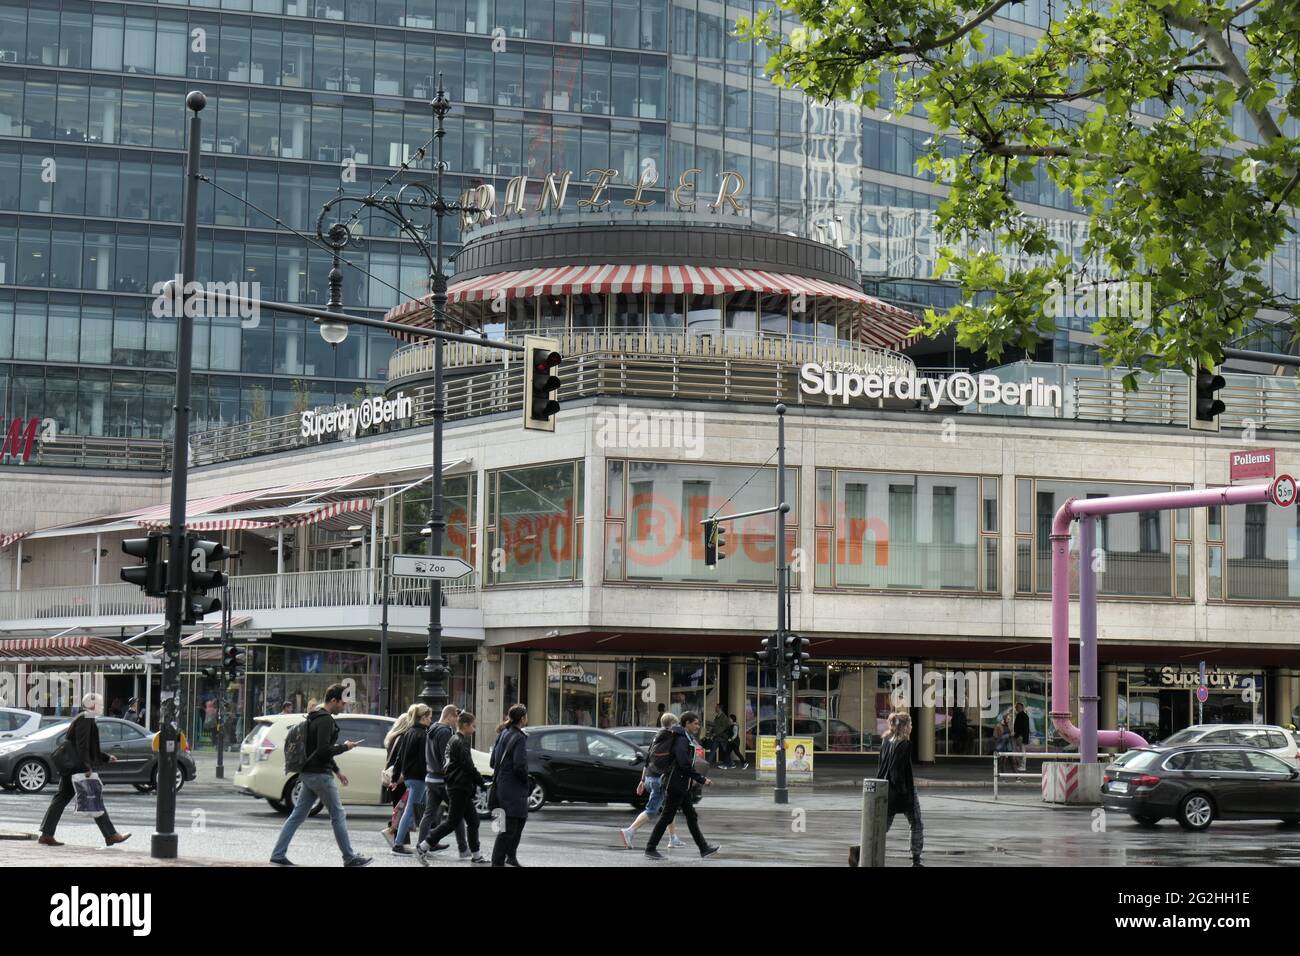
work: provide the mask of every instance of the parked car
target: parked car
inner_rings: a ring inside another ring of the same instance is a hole
[[[1141,826],[1153,826],[1166,817],[1172,817],[1187,830],[1205,830],[1214,819],[1277,819],[1289,824],[1300,823],[1300,772],[1268,751],[1259,748],[1228,745],[1193,745],[1185,746],[1140,748],[1122,764],[1111,763],[1104,772],[1102,799],[1104,809],[1128,814]]]
[[[659,728],[651,727],[628,726],[622,727],[609,728],[609,732],[642,750],[648,750],[654,739],[659,732]]]
[[[26,736],[38,730],[42,725],[41,715],[36,712],[18,708],[0,707],[0,740],[13,739]]]
[[[639,810],[644,804],[644,798],[636,794],[646,756],[643,750],[609,731],[577,725],[545,725],[528,728],[528,767],[531,785],[528,801],[529,812],[536,812],[551,802],[628,803]]]
[[[1294,766],[1300,767],[1300,749],[1293,734],[1285,728],[1277,725],[1235,724],[1202,724],[1188,727],[1159,742],[1159,746],[1167,747],[1197,744],[1230,744],[1264,749]]]
[[[306,719],[304,714],[276,715],[257,717],[252,730],[241,743],[239,768],[231,781],[237,791],[264,799],[279,813],[289,814],[300,796],[302,787],[298,774],[287,772],[284,767],[283,745],[290,727]],[[348,779],[348,784],[339,786],[341,800],[344,805],[378,806],[387,805],[387,800],[381,779],[387,756],[383,741],[396,720],[388,716],[339,714],[335,718],[339,725],[339,741],[360,741],[357,747],[336,757],[339,768]],[[473,755],[476,766],[487,781],[491,779],[490,754],[474,749]],[[490,818],[485,789],[476,794],[476,807],[481,817]],[[311,812],[318,813],[324,808],[319,806]]]
[[[133,722],[115,718],[96,718],[102,752],[117,758],[117,762],[95,769],[104,784],[130,783],[143,793],[157,788],[158,755],[153,748],[153,736]],[[46,786],[59,780],[60,775],[53,765],[52,756],[66,734],[71,718],[65,718],[61,722],[15,740],[0,742],[0,786],[32,794],[41,792]],[[177,755],[176,792],[180,791],[186,781],[196,779],[196,766],[189,752],[182,751]]]

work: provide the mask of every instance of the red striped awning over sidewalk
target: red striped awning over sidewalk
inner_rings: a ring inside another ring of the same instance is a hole
[[[330,503],[306,513],[287,516],[279,520],[271,521],[243,518],[233,515],[220,515],[186,521],[186,529],[190,531],[214,531],[288,528],[323,523],[340,515],[370,511],[374,505],[373,499],[366,498]],[[168,521],[142,521],[140,525],[151,530],[165,530],[170,526]]]
[[[12,662],[28,662],[32,663],[62,661],[100,661],[116,659],[145,657],[145,652],[112,639],[85,635],[70,636],[34,637],[0,640],[0,660]]]

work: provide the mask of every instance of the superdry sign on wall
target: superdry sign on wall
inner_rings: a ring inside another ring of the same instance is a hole
[[[974,403],[1061,408],[1062,388],[1036,376],[1026,383],[1004,382],[995,375],[959,373],[943,378],[822,367],[819,363],[806,363],[801,367],[800,386],[804,395],[822,395],[846,405],[855,397],[916,401],[933,411],[943,403],[964,407]]]
[[[378,396],[366,399],[353,406],[327,406],[301,412],[300,435],[304,438],[319,438],[325,435],[341,437],[351,437],[374,426],[410,418],[414,412],[413,400],[400,392],[392,400]]]
[[[17,416],[8,425],[3,444],[0,448],[0,463],[26,464],[30,459],[34,447],[38,440],[42,444],[55,442],[57,438],[57,422],[52,418],[31,417],[27,420]]]

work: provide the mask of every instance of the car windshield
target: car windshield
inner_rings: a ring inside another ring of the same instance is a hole
[[[64,731],[70,722],[72,718],[64,718],[59,723],[46,727],[42,728],[25,738],[27,740],[35,740],[53,737]]]
[[[1122,761],[1122,766],[1127,770],[1144,770],[1154,765],[1160,756],[1160,752],[1149,750],[1137,750],[1124,755],[1127,759]]]
[[[1166,745],[1173,746],[1196,742],[1204,733],[1203,729],[1187,728],[1172,735],[1163,742]]]

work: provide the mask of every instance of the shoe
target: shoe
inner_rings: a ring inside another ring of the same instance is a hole
[[[356,856],[344,863],[345,868],[359,868],[369,866],[373,861],[372,857]]]
[[[506,866],[518,868],[522,868],[522,864],[516,859],[507,859]]]
[[[463,850],[465,851],[460,851],[458,855],[460,860],[463,861],[470,860],[474,855],[468,850]]]
[[[669,848],[676,848],[684,846],[684,842],[677,835],[669,835]]]
[[[65,844],[56,840],[51,836],[41,835],[37,841],[39,845],[57,847],[64,846]]]
[[[751,765],[747,762],[743,762],[741,768],[742,770],[746,770]]]
[[[482,856],[481,853],[474,853],[471,858],[471,864],[490,864],[490,860]]]
[[[412,851],[408,845],[396,845],[396,844],[391,847],[391,852],[400,855],[410,855]]]
[[[273,865],[282,866],[297,866],[286,858],[284,859],[271,859],[270,861]]]
[[[656,849],[647,848],[645,852],[645,855],[647,859],[662,860],[666,858]]]
[[[106,839],[106,846],[112,846],[126,842],[130,838],[131,834],[129,833],[124,834],[120,833],[116,833]]]
[[[913,858],[912,867],[923,867],[920,857],[917,856]]]
[[[619,832],[626,849],[634,849],[635,832],[629,827],[627,828],[620,828]]]
[[[703,859],[720,851],[720,846],[716,845],[711,845],[705,847],[700,854]]]

